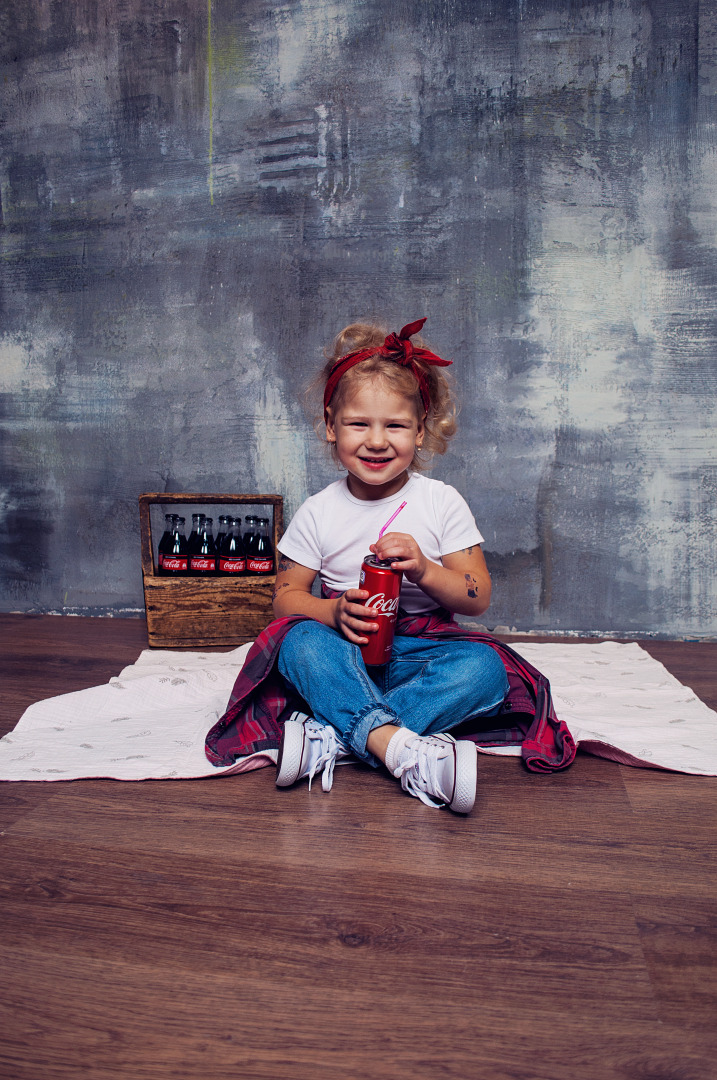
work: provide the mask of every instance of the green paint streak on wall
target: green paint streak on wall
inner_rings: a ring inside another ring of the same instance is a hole
[[[215,26],[214,34],[215,38],[213,52],[215,74],[222,76],[224,82],[228,85],[236,85],[238,77],[241,82],[243,75],[247,83],[251,84],[252,72],[245,43],[238,28],[234,26],[225,27],[220,30]]]

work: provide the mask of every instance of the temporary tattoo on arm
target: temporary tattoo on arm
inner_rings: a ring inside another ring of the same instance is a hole
[[[477,598],[477,594],[476,589],[478,584],[476,579],[471,575],[466,573],[464,576],[466,581],[467,595],[472,598]]]
[[[272,603],[276,599],[280,591],[285,588],[291,584],[289,582],[285,582],[280,585],[276,586],[273,592],[272,597]]]
[[[279,561],[278,567],[278,571],[281,572],[289,570],[296,566],[295,562],[285,556],[281,555]]]
[[[471,555],[474,548],[475,547],[471,546],[463,550],[463,553],[467,555]],[[466,577],[468,576],[467,574]]]

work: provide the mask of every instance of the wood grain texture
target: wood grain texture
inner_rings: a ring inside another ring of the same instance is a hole
[[[715,1074],[717,986],[716,856],[717,780],[625,767],[580,754],[569,771],[545,777],[528,774],[516,759],[480,758],[480,793],[474,813],[466,820],[408,798],[388,775],[360,766],[339,767],[331,793],[301,785],[278,792],[269,768],[242,777],[124,783],[107,780],[0,785],[0,961],[4,975],[0,1020],[0,1077],[22,1080],[126,1080],[221,1080],[472,1078],[479,1080],[713,1080]],[[1,616],[2,732],[10,729],[31,701],[104,681],[134,660],[147,641],[144,621]],[[662,661],[678,675],[692,669],[715,700],[715,646],[661,642]]]
[[[145,493],[139,496],[142,571],[148,642],[152,647],[171,648],[218,646],[226,648],[254,640],[272,617],[272,597],[277,575],[246,575],[235,580],[226,576],[208,578],[159,576],[154,564],[154,551],[158,538],[152,536],[150,508],[152,504],[188,506],[225,505],[264,505],[271,510],[273,552],[283,534],[283,497],[275,494],[174,493]]]
[[[211,645],[227,647],[254,640],[272,618],[272,596],[276,581],[275,573],[264,577],[249,576],[234,580],[223,578],[166,578],[144,575],[145,604],[149,643],[152,647],[171,648],[186,647],[201,649]]]

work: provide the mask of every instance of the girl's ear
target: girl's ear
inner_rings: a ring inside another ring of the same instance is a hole
[[[325,421],[326,431],[326,438],[328,443],[336,443],[336,438],[334,420],[331,410],[327,408]]]
[[[419,419],[418,424],[416,439],[416,443],[415,444],[417,448],[421,448],[423,441],[425,432],[425,428],[424,419]]]

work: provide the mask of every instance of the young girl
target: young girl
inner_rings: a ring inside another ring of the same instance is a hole
[[[414,615],[438,610],[477,616],[488,608],[492,586],[481,548],[482,537],[467,504],[454,488],[420,474],[427,457],[444,451],[455,430],[454,409],[447,381],[440,368],[449,364],[410,340],[423,326],[424,318],[391,335],[375,325],[351,324],[339,334],[324,373],[324,413],[327,442],[347,475],[307,500],[298,510],[279,545],[280,557],[273,603],[275,616],[303,615],[281,640],[277,666],[286,683],[306,702],[311,713],[286,721],[279,752],[277,785],[286,786],[321,772],[324,791],[331,787],[335,762],[352,754],[378,768],[382,762],[408,793],[433,806],[445,804],[460,814],[471,811],[476,795],[477,755],[474,742],[456,740],[447,732],[464,721],[497,714],[508,690],[505,665],[491,646],[467,640],[434,640],[397,634],[389,664],[367,669],[359,649],[378,628],[376,611],[364,605],[370,594],[356,587],[362,560],[370,551],[403,572],[400,609]],[[405,502],[395,529],[378,538],[383,524]],[[321,599],[311,593],[317,572],[323,586]]]

